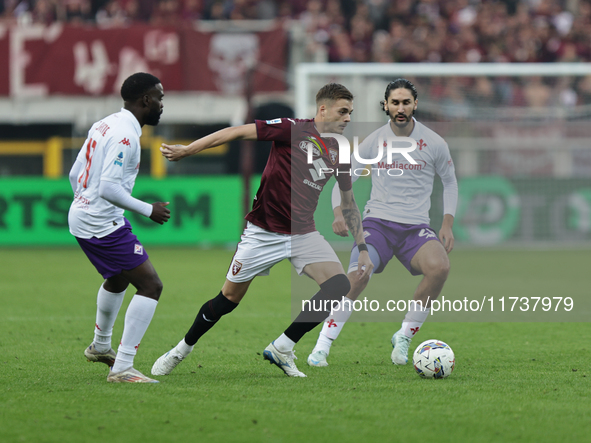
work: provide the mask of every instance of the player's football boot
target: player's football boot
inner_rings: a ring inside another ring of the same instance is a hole
[[[328,354],[324,351],[323,350],[319,350],[310,354],[307,359],[308,366],[324,367],[328,366],[327,358]]]
[[[121,372],[115,373],[111,370],[107,378],[107,381],[113,383],[159,383],[159,381],[150,378],[144,375],[140,372],[132,367]]]
[[[115,361],[116,355],[115,351],[113,349],[109,349],[109,351],[103,352],[97,351],[93,342],[90,346],[85,349],[84,354],[88,361],[93,362],[98,362],[107,364],[109,367],[113,366]]]
[[[392,363],[396,365],[406,365],[408,361],[408,351],[411,339],[402,333],[403,332],[397,331],[393,336],[391,341],[393,346],[393,350],[391,356]]]
[[[294,362],[294,359],[297,359],[293,351],[287,353],[283,353],[277,350],[273,342],[267,346],[263,353],[264,359],[277,366],[288,376],[293,377],[306,377],[306,375],[298,370]]]
[[[157,359],[153,366],[151,370],[151,375],[166,375],[170,374],[179,363],[185,358],[183,355],[176,351],[176,348],[173,349],[163,355]]]

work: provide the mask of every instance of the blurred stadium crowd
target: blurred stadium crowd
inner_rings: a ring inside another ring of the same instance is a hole
[[[591,0],[275,0],[0,0],[0,12],[3,22],[36,23],[50,23],[60,21],[78,24],[95,24],[100,27],[127,26],[134,23],[148,23],[155,26],[191,26],[195,20],[239,20],[278,19],[296,23],[302,31],[307,61],[321,62],[376,62],[380,63],[411,62],[587,62],[591,60]],[[552,103],[567,107],[591,103],[591,77],[565,78],[492,79],[482,78],[439,82],[435,80],[423,85],[434,100],[444,99],[461,108],[464,101],[495,106],[519,106],[542,107]]]
[[[243,20],[280,18],[301,21],[309,38],[309,49],[312,53],[322,48],[328,52],[328,62],[518,62],[589,61],[591,57],[591,35],[587,30],[591,21],[591,2],[587,0],[303,0],[34,0],[0,0],[0,12],[4,20],[17,20],[48,23],[58,20],[74,23],[95,23],[100,26],[124,26],[135,22],[177,26],[184,21],[203,20]]]

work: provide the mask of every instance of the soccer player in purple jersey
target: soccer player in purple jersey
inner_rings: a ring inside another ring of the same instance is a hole
[[[289,259],[298,273],[313,278],[321,288],[312,298],[310,304],[283,333],[264,350],[264,358],[284,371],[287,376],[306,377],[294,364],[294,345],[308,332],[323,321],[330,314],[330,309],[314,311],[314,307],[335,300],[339,300],[350,291],[350,283],[334,251],[323,237],[316,230],[313,218],[320,192],[333,173],[319,173],[307,160],[308,150],[312,149],[314,162],[333,165],[333,169],[339,170],[338,152],[332,139],[324,139],[324,150],[316,149],[307,137],[321,140],[320,133],[343,133],[353,110],[353,96],[343,85],[327,84],[316,95],[317,113],[314,119],[306,120],[290,119],[258,120],[251,124],[223,129],[185,146],[162,145],[161,151],[168,160],[174,161],[233,140],[259,140],[274,141],[251,212],[245,217],[248,222],[227,273],[226,280],[219,294],[202,306],[191,328],[175,348],[160,357],[152,368],[152,375],[168,375],[190,353],[197,342],[221,317],[235,309],[246,293],[251,282],[258,275],[268,275],[271,267],[284,259]],[[342,200],[341,206],[343,215],[360,252],[358,267],[359,278],[365,278],[373,268],[362,235],[360,213],[353,196],[350,174],[336,174]]]
[[[372,189],[371,196],[365,207],[363,223],[364,236],[376,273],[382,272],[389,261],[395,256],[412,275],[423,275],[401,327],[392,337],[393,350],[391,356],[393,364],[402,365],[407,364],[409,344],[412,338],[419,330],[429,314],[431,301],[438,297],[447,278],[450,266],[448,255],[453,250],[454,240],[452,229],[458,196],[458,189],[454,166],[446,143],[443,138],[415,119],[413,115],[418,106],[417,91],[414,85],[406,79],[398,79],[387,86],[381,107],[391,119],[386,124],[368,136],[358,147],[361,158],[378,158],[380,141],[393,137],[411,137],[417,141],[417,149],[411,154],[417,165],[412,165],[403,160],[388,164],[385,155],[372,166]],[[367,285],[372,273],[362,280],[356,278],[357,249],[354,245],[351,255],[348,273],[351,284],[351,291],[340,305],[340,309],[332,313],[324,324],[315,347],[306,362],[312,366],[328,366],[327,359],[332,343],[338,336],[352,312],[351,302],[356,300]],[[443,184],[444,216],[439,236],[429,227],[429,209],[435,173],[440,176]],[[347,224],[341,213],[338,193],[333,191],[334,224],[333,229],[337,235],[347,236]],[[379,169],[398,169],[403,173],[390,175]],[[365,167],[352,158],[352,169]]]
[[[169,204],[160,202],[149,204],[132,197],[131,193],[139,170],[140,154],[140,137],[143,125],[157,126],[163,110],[163,88],[159,79],[149,73],[136,73],[126,79],[120,90],[125,105],[120,112],[107,116],[92,126],[72,168],[69,175],[74,197],[68,216],[69,228],[88,258],[105,280],[98,291],[94,342],[83,352],[89,361],[106,363],[111,369],[107,378],[108,382],[158,383],[133,368],[134,356],[153,316],[162,290],[162,284],[143,246],[132,232],[130,223],[124,216],[124,210],[129,210],[143,215],[160,224],[168,221],[171,212],[165,207]],[[113,327],[127,288],[130,283],[138,290],[127,308],[123,333],[117,355],[111,348],[111,339]]]

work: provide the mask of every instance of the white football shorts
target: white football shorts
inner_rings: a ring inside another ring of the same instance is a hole
[[[257,276],[267,276],[274,265],[285,259],[289,259],[299,275],[303,274],[304,267],[308,264],[323,262],[339,262],[337,255],[322,235],[317,231],[301,235],[293,235],[270,232],[248,222],[247,226],[242,235],[226,276],[229,281],[236,283],[248,282]]]

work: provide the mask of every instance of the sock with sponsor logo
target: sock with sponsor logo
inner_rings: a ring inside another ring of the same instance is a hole
[[[153,317],[158,301],[138,294],[135,294],[129,305],[126,313],[123,334],[114,365],[112,369],[115,373],[123,371],[133,366],[133,361],[141,341]]]
[[[411,339],[419,330],[427,318],[430,312],[430,308],[424,308],[418,303],[410,303],[409,310],[404,319],[400,331],[405,335]]]
[[[351,286],[347,276],[343,274],[337,274],[320,285],[321,290],[313,296],[291,325],[285,330],[284,334],[292,341],[296,343],[308,332],[321,323],[330,315],[331,300],[341,300],[349,291]]]
[[[343,297],[340,304],[337,309],[332,311],[331,314],[324,323],[315,347],[312,352],[313,353],[321,350],[329,354],[332,343],[338,337],[344,326],[350,317],[352,312],[352,305],[353,301],[346,297]]]
[[[107,292],[101,284],[97,297],[97,307],[96,320],[94,334],[94,344],[97,351],[102,352],[108,352],[111,348],[111,339],[114,324],[124,298],[125,291],[118,293]]]
[[[238,305],[238,304],[227,299],[221,292],[214,298],[206,302],[201,308],[193,324],[187,333],[184,340],[188,346],[194,346],[202,335],[212,328],[217,321],[223,316],[233,311]]]

